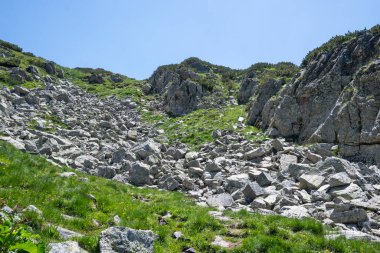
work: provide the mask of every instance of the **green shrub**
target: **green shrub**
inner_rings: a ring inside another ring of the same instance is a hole
[[[0,217],[0,252],[7,252],[11,251],[16,252],[26,252],[35,253],[44,252],[44,244],[40,242],[40,236],[34,234],[30,232],[30,228],[24,225],[19,222],[13,217],[9,219],[5,219],[4,217]]]

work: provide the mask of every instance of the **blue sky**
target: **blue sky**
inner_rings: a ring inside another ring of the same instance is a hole
[[[195,56],[213,63],[234,68],[246,68],[256,62],[267,62],[290,61],[299,64],[307,52],[320,45],[336,34],[343,34],[348,31],[372,27],[380,22],[380,0],[187,0],[20,0],[1,0],[0,21],[0,38],[20,45],[25,50],[69,67],[100,67],[140,79],[149,77],[159,65],[177,63],[191,56]]]

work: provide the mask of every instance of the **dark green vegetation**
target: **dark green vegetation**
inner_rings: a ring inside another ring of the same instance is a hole
[[[284,78],[286,82],[290,81],[293,76],[298,72],[298,66],[290,62],[280,62],[276,64],[266,63],[257,63],[248,68],[245,72],[247,76],[247,77],[251,78],[255,77],[259,79],[260,83],[264,83],[269,79],[275,79]]]
[[[163,136],[167,138],[167,140],[171,145],[178,142],[187,144],[192,148],[199,149],[202,145],[213,141],[212,132],[219,130],[228,130],[238,132],[244,135],[248,139],[258,141],[266,140],[266,138],[260,130],[252,126],[239,127],[238,121],[239,117],[246,118],[245,106],[230,106],[217,109],[201,109],[180,117],[172,118],[160,113],[147,112],[143,113],[143,119],[147,121],[151,124],[156,125],[158,129],[164,130]]]
[[[301,67],[306,67],[309,62],[314,58],[319,55],[319,54],[328,52],[341,45],[349,41],[358,37],[358,36],[363,34],[367,32],[372,33],[376,35],[380,35],[380,25],[377,25],[368,30],[363,30],[351,32],[350,31],[348,32],[344,35],[339,35],[335,36],[325,43],[311,51],[306,55],[302,62]]]
[[[25,213],[23,219],[23,225],[18,225],[26,239],[34,237],[45,243],[57,241],[61,241],[54,226],[61,226],[81,233],[86,236],[77,239],[82,247],[92,252],[97,252],[98,238],[100,231],[112,225],[114,216],[118,214],[121,218],[121,225],[139,229],[152,229],[159,237],[155,243],[155,252],[179,252],[189,246],[193,247],[199,252],[378,252],[380,248],[379,244],[341,239],[331,241],[325,240],[323,236],[325,229],[320,223],[311,219],[298,220],[277,216],[264,216],[243,211],[236,213],[228,211],[224,214],[233,220],[222,222],[213,218],[207,213],[210,209],[197,206],[192,200],[177,192],[170,192],[133,187],[102,178],[94,177],[77,172],[78,177],[62,178],[59,173],[72,170],[68,168],[60,168],[49,163],[42,157],[22,153],[6,143],[0,141],[0,160],[3,165],[0,166],[0,198],[2,203],[13,207],[17,206],[21,210],[32,203],[43,211],[43,218],[32,212]],[[226,240],[237,243],[237,247],[230,250],[222,249],[211,244],[216,235],[220,235]],[[9,234],[7,227],[13,226],[2,220],[0,226],[3,232],[2,239]],[[183,231],[184,239],[176,240],[170,237],[174,231]],[[63,218],[62,214],[70,215],[75,219],[68,220]],[[80,177],[88,177],[88,182],[80,181]],[[92,193],[96,201],[87,195]],[[47,226],[47,222],[54,225],[51,227]]]
[[[22,220],[19,220],[15,217],[12,216],[7,219],[0,217],[0,252],[7,252],[11,251],[18,252],[43,252],[45,247],[44,243],[41,240],[41,236],[34,234],[30,231],[30,227],[22,223]]]

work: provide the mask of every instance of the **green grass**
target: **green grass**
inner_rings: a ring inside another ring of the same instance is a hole
[[[208,214],[209,208],[198,207],[191,199],[178,192],[170,192],[129,186],[103,178],[94,177],[76,172],[79,177],[65,178],[60,177],[59,173],[72,170],[68,168],[60,168],[49,163],[43,157],[30,155],[17,150],[5,142],[0,142],[0,161],[6,165],[0,165],[0,201],[12,207],[17,206],[21,210],[32,203],[43,211],[44,220],[33,213],[25,214],[24,223],[32,228],[33,233],[38,234],[44,243],[61,241],[54,226],[61,226],[84,234],[84,238],[77,238],[81,246],[91,252],[97,252],[98,242],[98,236],[101,231],[112,225],[113,216],[118,215],[122,218],[121,225],[137,229],[150,229],[159,236],[154,245],[155,252],[180,252],[186,247],[192,246],[199,252],[378,252],[380,248],[379,244],[341,239],[331,241],[325,240],[323,236],[325,229],[320,223],[312,219],[297,220],[278,216],[264,216],[243,211],[235,213],[226,210],[225,215],[230,217],[234,220],[224,223],[213,218]],[[227,240],[239,243],[238,247],[232,250],[224,250],[210,244],[216,235],[220,235]],[[185,237],[177,241],[170,236],[175,231],[182,231]],[[169,212],[172,216],[166,219],[166,224],[160,224],[159,220]],[[74,216],[75,220],[66,220],[62,218],[62,214]],[[80,176],[89,178],[89,182],[79,181]],[[89,198],[87,194],[94,194],[96,201]],[[53,228],[46,226],[47,223],[54,224]],[[94,218],[100,225],[93,223]]]
[[[234,129],[234,125],[238,125],[238,118],[241,117],[246,118],[245,106],[229,106],[218,109],[200,109],[181,117],[171,118],[164,115],[152,112],[142,112],[142,119],[151,124],[156,125],[158,129],[162,129],[166,132],[162,135],[167,138],[168,142],[172,144],[178,142],[186,143],[191,147],[196,149],[200,148],[203,144],[208,143],[213,141],[212,133],[217,130],[229,130],[241,133],[249,140],[261,141],[266,139],[266,137],[258,128],[251,126],[247,126],[243,128],[238,128]]]
[[[88,83],[85,79],[89,75],[91,71],[86,69],[77,69],[63,68],[65,72],[66,78],[73,82],[76,85],[82,88],[88,92],[100,96],[100,97],[115,96],[119,98],[131,97],[138,101],[145,96],[141,89],[141,82],[131,78],[122,75],[123,82],[119,83],[115,83],[110,80],[109,77],[111,74],[111,72],[105,71],[93,70],[94,73],[98,73],[102,75],[104,80],[104,84],[92,84]]]

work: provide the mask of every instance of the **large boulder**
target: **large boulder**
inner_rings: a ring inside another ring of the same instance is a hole
[[[140,162],[134,162],[131,167],[130,172],[130,182],[135,185],[140,185],[151,184],[150,173],[150,166],[144,163]]]
[[[100,233],[99,247],[100,253],[133,253],[137,252],[142,253],[153,253],[153,247],[154,241],[157,237],[152,231],[148,230],[137,230],[125,227],[111,227],[105,230]]]

